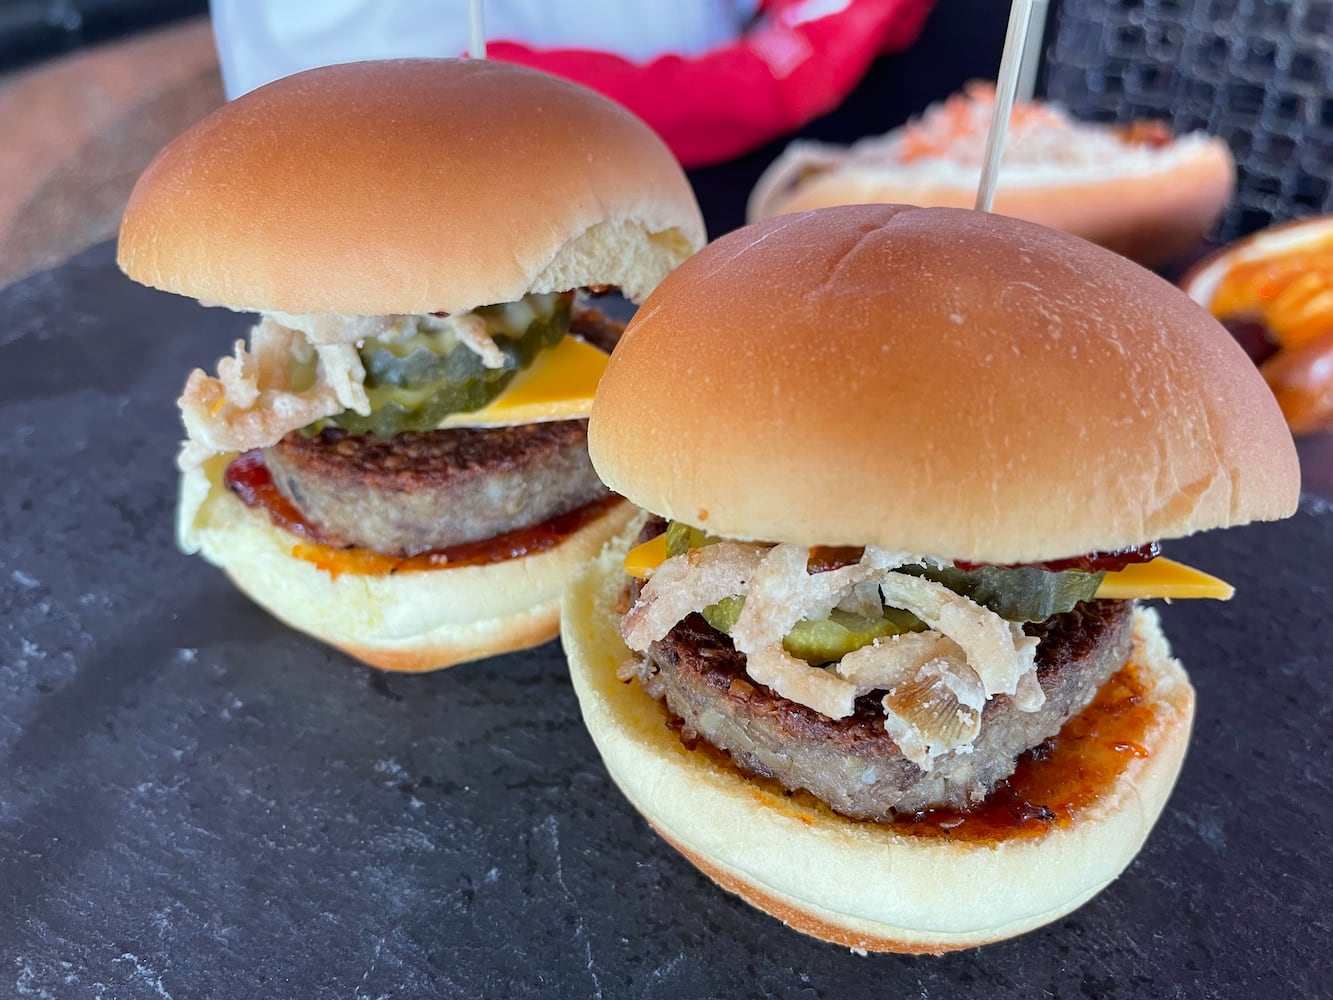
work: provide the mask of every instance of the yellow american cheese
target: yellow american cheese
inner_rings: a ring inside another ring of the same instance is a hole
[[[663,533],[630,549],[624,560],[624,573],[639,579],[646,579],[667,557],[666,534]]]
[[[530,367],[518,373],[499,396],[482,409],[449,415],[441,424],[441,428],[501,426],[543,421],[586,418],[590,413],[593,395],[610,357],[605,352],[581,340],[566,335],[555,347],[540,352]]]
[[[1100,599],[1116,599],[1120,600],[1160,598],[1173,599],[1204,598],[1229,600],[1235,589],[1224,581],[1176,561],[1160,557],[1145,563],[1131,564],[1121,571],[1107,572],[1095,596]],[[647,578],[667,558],[665,533],[631,549],[626,556],[623,568],[628,575],[641,579]]]
[[[1177,599],[1204,598],[1228,600],[1234,595],[1234,588],[1224,581],[1184,564],[1170,559],[1159,557],[1148,562],[1128,565],[1122,570],[1107,573],[1094,596],[1100,599],[1136,599],[1156,598]]]

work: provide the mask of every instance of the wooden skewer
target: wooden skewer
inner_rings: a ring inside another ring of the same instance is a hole
[[[483,17],[483,0],[468,0],[469,16],[469,34],[468,57],[476,59],[486,59],[486,46]]]
[[[1037,77],[1042,55],[1042,46],[1049,4],[1049,0],[1034,0],[1027,36],[1023,50],[1022,67],[1020,71],[1015,100],[1019,103],[1027,103],[1033,99]]]
[[[1003,147],[1006,136],[1027,34],[1032,18],[1033,0],[1013,0],[996,88],[993,112],[988,134],[975,206],[980,211],[991,211]]]

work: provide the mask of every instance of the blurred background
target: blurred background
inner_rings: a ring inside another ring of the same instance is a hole
[[[742,223],[746,193],[794,135],[844,143],[894,127],[975,78],[995,78],[1003,42],[1008,5],[967,0],[713,0],[723,24],[729,19],[741,35],[730,48],[713,36],[678,57],[661,57],[668,45],[625,40],[626,54],[598,70],[616,97],[651,88],[657,93],[685,88],[693,73],[715,97],[706,107],[679,97],[670,115],[713,117],[708,121],[654,121],[691,169],[713,237]],[[1210,237],[1222,242],[1277,221],[1333,210],[1333,0],[1051,0],[1036,91],[1089,120],[1122,122],[1161,117],[1178,133],[1200,128],[1227,141],[1240,166],[1238,192]],[[77,250],[112,235],[130,185],[156,149],[225,99],[221,72],[204,0],[0,0],[0,284],[61,261]],[[808,60],[758,100],[747,84],[756,54],[769,69]],[[541,41],[532,38],[492,48],[497,57],[531,61]],[[300,30],[270,17],[262,29],[271,45],[300,37]],[[216,20],[244,21],[254,6],[223,0],[213,5]],[[516,2],[491,1],[501,14],[487,19],[512,35]],[[841,33],[819,35],[809,24],[832,13],[844,21]],[[234,53],[228,75],[234,92],[249,69]],[[815,47],[813,52],[777,52],[775,38]],[[663,29],[642,16],[641,32],[655,42]],[[756,127],[739,130],[721,114],[729,109]],[[329,41],[326,23],[311,29],[310,44]],[[761,32],[767,21],[785,20],[786,35]],[[449,16],[465,25],[466,4],[458,0]],[[587,64],[586,53],[565,53],[566,65]],[[577,48],[578,32],[565,32],[557,44]]]

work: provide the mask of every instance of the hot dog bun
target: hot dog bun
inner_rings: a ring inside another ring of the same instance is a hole
[[[995,194],[994,211],[1070,232],[1152,267],[1170,261],[1194,246],[1217,220],[1235,188],[1235,165],[1225,143],[1198,134],[1173,139],[1158,127],[1120,129],[1077,123],[1048,105],[1016,108]],[[762,175],[747,205],[750,220],[834,205],[879,202],[948,207],[973,207],[980,178],[981,146],[989,121],[990,91],[976,87],[927,112],[923,119],[847,147],[795,141]]]

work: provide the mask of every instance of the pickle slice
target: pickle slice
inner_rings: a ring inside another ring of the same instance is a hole
[[[784,648],[792,655],[815,665],[837,661],[847,654],[870,644],[876,639],[908,632],[926,630],[926,624],[907,611],[887,607],[880,618],[871,618],[835,609],[827,619],[799,621],[783,640]]]
[[[1053,572],[1034,567],[1006,567],[986,566],[966,571],[953,567],[932,567],[904,566],[897,571],[936,581],[1013,622],[1043,621],[1053,615],[1069,611],[1078,603],[1092,599],[1105,576],[1104,572],[1063,571]]]
[[[556,345],[569,331],[572,294],[532,295],[517,303],[481,307],[473,312],[485,321],[488,332],[505,358],[502,367],[488,368],[477,353],[459,341],[447,327],[430,329],[424,322],[412,336],[390,341],[367,339],[358,350],[366,373],[364,385],[372,407],[369,416],[348,410],[310,426],[305,433],[315,433],[324,426],[337,426],[354,434],[373,433],[385,440],[400,432],[433,430],[447,415],[481,409],[500,395],[518,372],[530,366],[542,349]]]
[[[724,598],[717,602],[704,608],[701,613],[709,625],[721,632],[729,635],[736,623],[743,608],[745,599],[743,596],[732,596]]]
[[[880,618],[870,618],[836,609],[826,619],[798,621],[782,641],[787,652],[814,665],[834,662],[850,652],[872,643],[875,639],[907,632],[924,630],[927,625],[908,612],[888,607]],[[744,608],[745,597],[732,595],[704,608],[701,613],[710,626],[729,635]]]
[[[709,535],[701,529],[693,527],[682,522],[671,521],[666,531],[666,547],[668,558],[684,554],[691,549],[703,547],[722,540]]]

